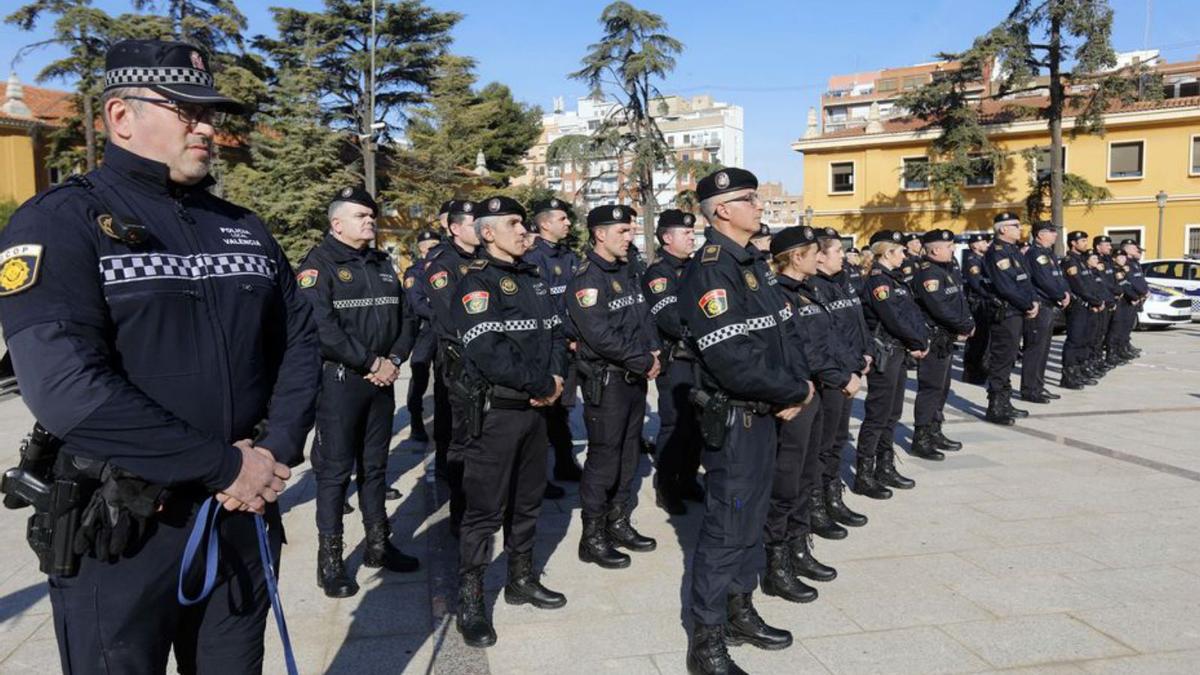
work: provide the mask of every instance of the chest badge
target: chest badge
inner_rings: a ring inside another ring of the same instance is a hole
[[[353,280],[353,276],[349,269],[343,267],[337,269],[336,274],[339,280],[343,282],[348,283]]]
[[[759,289],[759,281],[753,271],[747,270],[743,272],[744,279],[750,290],[755,291]]]
[[[621,293],[623,290],[622,286],[618,281],[614,279],[611,283],[613,291],[616,293]]]
[[[469,269],[468,265],[464,264],[460,264],[459,269],[460,275],[465,275]]]
[[[562,274],[562,269],[559,265],[555,265],[553,269],[553,272],[555,276],[561,276]]]
[[[518,289],[517,284],[513,278],[507,276],[500,279],[499,285],[502,292],[507,295],[512,295],[516,294]]]

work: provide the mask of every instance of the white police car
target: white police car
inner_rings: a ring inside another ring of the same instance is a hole
[[[1192,302],[1182,291],[1155,283],[1148,283],[1150,292],[1140,309],[1135,325],[1135,329],[1164,328],[1173,325],[1190,323],[1193,317]]]
[[[1189,258],[1166,259],[1141,261],[1141,265],[1148,281],[1181,291],[1191,302],[1191,320],[1200,320],[1200,260]]]

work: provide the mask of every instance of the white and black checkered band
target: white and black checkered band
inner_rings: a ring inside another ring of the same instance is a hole
[[[172,279],[199,280],[212,277],[257,276],[273,280],[275,274],[274,261],[266,256],[254,254],[199,254],[188,256],[160,253],[107,256],[100,257],[100,269],[105,285],[118,284],[156,279]]]
[[[213,76],[208,72],[194,68],[182,67],[125,67],[106,71],[105,78],[106,88],[128,86],[139,86],[159,84],[184,84],[199,85],[212,88],[214,84]]]

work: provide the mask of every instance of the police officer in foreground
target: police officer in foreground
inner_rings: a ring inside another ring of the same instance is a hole
[[[1067,237],[1068,250],[1060,264],[1072,298],[1066,309],[1066,335],[1061,354],[1062,370],[1060,386],[1069,389],[1081,389],[1086,385],[1097,384],[1088,365],[1094,316],[1104,310],[1105,302],[1093,277],[1093,270],[1087,265],[1088,242],[1089,235],[1083,231],[1071,231]]]
[[[50,479],[82,490],[64,514],[80,526],[71,550],[53,550],[73,564],[49,576],[49,594],[63,672],[164,673],[172,648],[180,672],[260,672],[269,601],[253,513],[265,513],[276,562],[283,534],[276,501],[293,467],[301,462],[319,380],[319,347],[308,304],[299,296],[291,266],[260,218],[209,193],[214,137],[226,111],[241,111],[240,105],[216,91],[206,55],[191,44],[128,39],[108,51],[101,115],[109,136],[101,168],[40,193],[19,208],[0,237],[0,319],[26,404],[40,423],[62,442]],[[222,560],[209,601],[185,608],[176,601],[180,563],[199,505],[214,494],[226,510],[217,521]]]
[[[990,336],[986,360],[988,367],[988,406],[985,417],[988,422],[1004,425],[1012,425],[1017,417],[1026,417],[1028,413],[1012,406],[1010,377],[1018,353],[1023,326],[1023,317],[1035,319],[1041,309],[1022,254],[1016,244],[1020,234],[1020,220],[1012,212],[1002,212],[993,218],[994,238],[985,255],[984,270],[999,301],[990,318]]]
[[[429,384],[431,368],[436,351],[436,338],[431,326],[433,318],[431,306],[421,283],[431,250],[441,242],[441,238],[433,229],[423,228],[418,231],[416,241],[417,257],[403,274],[403,285],[408,307],[418,319],[417,335],[409,362],[411,372],[406,404],[410,419],[410,440],[422,444],[427,443],[429,439],[424,424],[424,409],[423,400]]]
[[[924,312],[930,335],[929,353],[919,362],[917,392],[914,407],[914,432],[910,452],[913,456],[939,461],[945,458],[941,450],[956,451],[962,449],[962,444],[946,437],[943,432],[944,408],[950,387],[952,362],[955,343],[967,339],[976,328],[966,300],[962,278],[954,261],[955,235],[949,230],[935,229],[922,236],[925,259],[919,265],[913,284],[915,297]]]
[[[962,378],[963,382],[971,384],[986,384],[987,376],[984,366],[984,357],[987,351],[989,341],[991,317],[997,305],[998,301],[985,270],[984,256],[990,244],[990,235],[978,233],[969,236],[967,240],[968,250],[964,253],[962,267],[968,302],[975,325],[975,332],[967,341],[964,349]]]
[[[579,264],[579,258],[567,241],[571,230],[570,205],[561,199],[553,198],[532,205],[530,221],[537,233],[532,247],[522,259],[537,267],[548,288],[558,314],[564,323],[564,332],[570,329],[566,312],[565,293],[568,281],[573,277]],[[574,442],[570,427],[570,414],[575,402],[578,385],[573,359],[570,358],[562,395],[546,412],[549,441],[554,451],[554,478],[561,481],[578,482],[583,474],[574,456]],[[573,334],[565,332],[567,339],[572,340]]]
[[[1020,390],[1022,400],[1034,403],[1044,404],[1061,397],[1045,389],[1045,374],[1051,343],[1055,315],[1059,308],[1068,309],[1072,298],[1067,283],[1063,278],[1058,259],[1053,250],[1058,236],[1057,227],[1051,221],[1039,221],[1033,225],[1030,247],[1025,255],[1027,267],[1042,308],[1037,317],[1025,320],[1022,353],[1022,369]]]
[[[763,208],[756,177],[746,170],[730,167],[703,178],[696,187],[702,213],[711,226],[706,231],[707,245],[687,264],[678,296],[681,315],[700,363],[701,377],[696,386],[706,450],[701,458],[706,470],[705,512],[693,559],[691,601],[694,624],[686,662],[690,673],[745,673],[731,659],[725,645],[749,643],[764,649],[782,649],[792,645],[791,633],[767,625],[753,606],[752,595],[763,569],[760,555],[777,445],[776,419],[792,420],[814,395],[797,346],[788,308],[764,259],[749,241],[758,228]]]
[[[546,411],[562,393],[567,364],[567,348],[554,302],[536,267],[521,259],[526,250],[523,208],[512,198],[497,196],[480,203],[473,226],[483,247],[454,291],[457,297],[451,308],[452,320],[462,338],[463,379],[470,383],[471,392],[468,435],[463,447],[465,508],[460,541],[460,591],[457,626],[469,646],[486,647],[495,644],[496,634],[484,606],[483,577],[492,557],[492,536],[503,527],[505,549],[508,555],[508,581],[503,593],[508,604],[530,604],[543,610],[564,607],[567,598],[541,585],[532,563],[536,525],[546,481]]]
[[[298,266],[297,283],[303,296],[311,303],[319,334],[323,363],[312,463],[317,486],[316,519],[319,538],[317,582],[328,597],[352,597],[359,588],[344,568],[342,507],[354,468],[366,538],[364,566],[409,573],[420,567],[417,560],[400,552],[389,542],[390,530],[385,504],[386,474],[395,405],[393,385],[415,341],[415,317],[407,308],[389,254],[370,246],[376,235],[375,218],[379,206],[363,188],[347,187],[338,193],[328,207],[329,230]]]
[[[676,209],[668,209],[659,214],[656,231],[660,247],[658,260],[649,266],[643,278],[642,289],[664,350],[664,364],[656,382],[660,423],[657,439],[656,484],[656,504],[672,515],[684,515],[687,511],[684,500],[703,502],[704,491],[696,482],[701,444],[693,408],[689,398],[694,381],[695,356],[686,342],[686,329],[681,320],[677,295],[683,271],[694,249],[695,216]]]
[[[629,567],[631,558],[616,547],[646,553],[656,548],[656,540],[641,535],[630,523],[637,496],[630,490],[636,473],[645,413],[648,382],[661,372],[661,348],[640,287],[633,285],[627,257],[632,236],[633,208],[621,205],[607,205],[592,209],[586,218],[593,246],[567,287],[567,308],[573,332],[579,336],[576,366],[580,373],[584,395],[584,418],[588,433],[588,451],[580,486],[581,513],[584,527],[578,550],[579,559],[609,569]]]

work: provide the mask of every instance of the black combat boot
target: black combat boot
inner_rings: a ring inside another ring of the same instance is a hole
[[[895,466],[895,452],[890,449],[879,453],[876,468],[876,478],[879,483],[888,487],[906,490],[914,488],[916,484],[913,480],[899,474]]]
[[[603,517],[597,518],[585,518],[583,520],[583,532],[578,550],[578,556],[581,561],[594,563],[605,569],[619,569],[629,567],[631,560],[628,555],[615,549],[609,541]]]
[[[511,554],[508,566],[508,581],[504,589],[504,597],[507,604],[514,605],[531,604],[538,609],[555,609],[563,607],[567,601],[565,595],[548,589],[541,584],[533,568],[532,553]]]
[[[398,489],[394,488],[387,488],[385,492],[385,501],[393,501],[398,500],[402,497],[402,493]]]
[[[689,674],[694,675],[748,675],[746,671],[737,666],[730,657],[725,642],[725,628],[723,624],[713,625],[696,623],[693,628],[692,640],[687,653],[686,661]]]
[[[1075,390],[1082,390],[1084,386],[1081,379],[1078,367],[1074,366],[1064,366],[1061,373],[1059,388]]]
[[[747,643],[765,650],[776,650],[788,648],[793,642],[792,634],[788,631],[772,627],[766,624],[753,606],[751,592],[731,594],[728,599],[728,619],[726,625],[726,643],[736,646]]]
[[[485,567],[478,567],[462,574],[460,579],[459,602],[457,610],[457,628],[467,645],[474,647],[490,647],[496,643],[497,637],[490,619],[487,615],[484,601],[483,582]]]
[[[810,511],[809,516],[810,527],[813,533],[825,539],[836,540],[845,539],[848,535],[848,531],[834,520],[832,516],[827,510],[822,488],[815,485],[808,494]]]
[[[924,459],[934,461],[944,461],[945,455],[936,448],[936,441],[933,435],[931,426],[926,425],[914,428],[912,444],[910,450],[911,455]],[[887,484],[891,484],[884,481]]]
[[[835,568],[826,565],[815,559],[812,553],[812,543],[809,537],[805,536],[797,539],[790,543],[791,564],[793,573],[820,582],[826,582],[834,580],[837,576],[837,572]]]
[[[663,477],[660,473],[656,487],[656,505],[664,510],[670,515],[686,515],[687,509],[679,492],[677,482],[672,478]]]
[[[341,535],[319,535],[319,541],[317,581],[327,597],[336,598],[343,598],[353,596],[358,592],[359,588],[354,579],[346,573],[343,557],[343,539]]]
[[[854,484],[852,488],[852,492],[874,499],[883,500],[892,498],[892,492],[886,487],[878,483],[875,476],[876,458],[871,456],[865,456],[860,454],[857,459]]]
[[[366,545],[363,564],[367,567],[382,568],[392,572],[410,573],[419,569],[420,565],[418,559],[403,553],[389,542],[390,530],[387,521],[367,527],[366,538]]]
[[[935,447],[940,450],[947,451],[957,451],[962,449],[963,445],[961,442],[951,439],[945,436],[942,430],[942,421],[932,423],[932,433]]]
[[[425,428],[423,417],[419,415],[412,417],[410,424],[410,435],[409,440],[414,443],[427,444],[430,440]]]
[[[1076,371],[1079,377],[1079,381],[1086,386],[1093,386],[1098,384],[1098,377],[1093,369],[1085,363],[1080,365],[1076,366]]]
[[[868,516],[853,511],[846,505],[843,499],[843,484],[840,478],[835,478],[824,486],[824,492],[828,511],[832,518],[841,524],[852,527],[860,527],[866,525],[868,521]]]
[[[1007,414],[1014,419],[1021,419],[1029,417],[1029,412],[1026,410],[1015,408],[1012,403],[1011,389],[1004,393],[1001,400]]]
[[[988,406],[985,416],[985,420],[992,423],[1002,425],[1012,425],[1016,422],[1013,417],[1009,415],[1007,410],[1003,404],[1003,394],[988,394]]]
[[[1045,396],[1040,392],[1033,393],[1021,392],[1021,400],[1032,403],[1041,404],[1049,404],[1052,400]]]
[[[638,552],[649,552],[656,549],[656,540],[642,535],[633,527],[630,521],[629,507],[614,505],[609,512],[607,518],[607,533],[609,541],[615,546]]]
[[[787,544],[767,544],[766,548],[767,556],[767,567],[762,579],[761,586],[763,593],[770,596],[779,597],[790,602],[801,603],[813,602],[818,596],[817,590],[803,583],[796,577],[791,564],[790,550]]]

